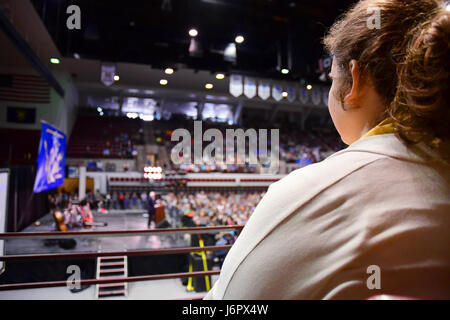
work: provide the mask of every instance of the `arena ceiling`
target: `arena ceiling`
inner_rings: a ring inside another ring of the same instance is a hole
[[[155,0],[139,1],[81,0],[77,1],[63,0],[31,0],[35,8],[57,47],[64,57],[76,57],[113,62],[125,62],[149,65],[149,68],[162,69],[167,67],[229,73],[233,72],[264,77],[312,81],[317,80],[318,59],[324,55],[321,39],[327,29],[339,15],[352,4],[355,0],[316,0],[312,1],[290,0]],[[81,30],[69,30],[66,26],[66,8],[73,3],[81,8]],[[235,62],[224,60],[224,49],[233,42],[238,34],[245,38],[243,43],[237,44],[237,58]],[[197,54],[190,53],[191,38],[187,32],[192,28],[198,29],[197,43],[201,49]],[[290,71],[287,75],[280,74],[280,68],[289,67]]]

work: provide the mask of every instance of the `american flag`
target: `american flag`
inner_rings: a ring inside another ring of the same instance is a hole
[[[0,74],[0,101],[16,102],[25,103],[48,104],[50,103],[50,88],[47,82],[42,77],[33,75],[4,74]]]

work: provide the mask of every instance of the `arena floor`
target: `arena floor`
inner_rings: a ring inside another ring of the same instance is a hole
[[[43,239],[7,240],[5,246],[7,255],[82,252],[109,251],[185,247],[190,245],[181,235],[171,236],[144,236],[77,239],[77,244],[75,248],[70,250],[61,249],[58,245],[46,246]],[[119,300],[127,299],[136,300],[158,300],[189,299],[204,296],[207,292],[188,292],[180,279],[167,279],[129,283],[127,296],[102,298],[108,300],[112,299]],[[55,299],[70,300],[86,300],[95,299],[95,286],[91,286],[79,293],[72,293],[65,287],[4,291],[0,291],[0,300],[11,299],[38,300],[51,300]],[[147,218],[143,210],[113,210],[106,214],[93,212],[94,217],[96,222],[108,222],[108,227],[96,227],[96,230],[132,230],[147,229]],[[46,232],[53,231],[53,217],[49,214],[39,219],[40,225],[32,224],[22,232]],[[212,284],[216,281],[219,276],[212,276]]]
[[[6,255],[27,254],[52,253],[57,253],[101,251],[115,251],[124,250],[151,249],[177,247],[182,247],[188,245],[182,236],[171,236],[148,236],[118,237],[77,239],[77,244],[75,248],[70,250],[63,249],[56,245],[52,246],[46,246],[43,239],[34,239],[7,240],[5,246]],[[109,225],[105,227],[94,227],[97,231],[120,230],[138,230],[147,229],[147,218],[144,210],[111,210],[106,214],[93,211],[95,222],[105,222]],[[38,220],[40,225],[31,224],[21,232],[54,232],[53,224],[54,222],[52,215],[49,214]]]

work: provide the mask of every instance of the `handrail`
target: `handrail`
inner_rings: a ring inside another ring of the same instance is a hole
[[[152,255],[177,254],[184,253],[206,251],[212,251],[227,250],[233,247],[230,245],[226,245],[222,246],[215,246],[195,247],[175,248],[159,249],[141,250],[121,251],[99,252],[79,252],[73,253],[51,254],[35,254],[13,255],[0,256],[0,261],[32,260],[59,259],[88,258],[110,256],[129,256]]]
[[[223,232],[232,230],[245,228],[243,225],[231,225],[229,226],[199,227],[179,228],[154,229],[142,230],[120,230],[98,231],[84,231],[76,232],[78,231],[64,232],[23,232],[25,233],[18,232],[0,233],[0,238],[5,240],[29,238],[40,239],[46,239],[54,237],[61,238],[61,239],[78,237],[83,238],[114,237],[137,236],[150,235],[165,234],[188,233],[200,233]]]
[[[206,233],[242,229],[244,225],[234,225],[230,226],[200,227],[139,230],[87,231],[89,232],[48,232],[26,233],[0,233],[0,239],[9,239],[34,238],[36,239],[49,238],[97,237],[102,236],[108,237],[119,236],[130,236],[179,233]],[[212,251],[227,250],[231,249],[232,245],[226,245],[222,246],[191,247],[179,248],[173,248],[142,250],[99,252],[83,252],[56,254],[33,254],[0,256],[0,261],[29,260],[54,259],[63,258],[85,258],[107,256],[128,256],[151,255],[176,254],[183,253]],[[93,279],[79,280],[79,285],[86,285],[129,282],[191,277],[216,275],[220,274],[220,270],[210,270],[212,271],[189,272],[126,277],[111,277],[100,279]],[[11,290],[41,288],[67,286],[67,281],[49,281],[45,282],[19,283],[0,285],[0,291]]]
[[[110,277],[102,279],[90,279],[76,281],[81,285],[89,285],[102,284],[115,283],[132,282],[154,280],[191,277],[216,275],[220,274],[220,270],[214,270],[212,271],[190,272],[177,273],[163,274],[142,276],[120,277]],[[12,290],[25,289],[42,288],[55,287],[67,286],[68,281],[50,281],[46,282],[38,282],[28,283],[10,284],[0,285],[0,291]]]

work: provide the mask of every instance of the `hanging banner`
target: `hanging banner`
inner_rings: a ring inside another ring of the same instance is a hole
[[[105,63],[101,65],[101,82],[107,86],[109,86],[113,84],[114,82],[114,77],[116,73],[116,66],[113,64],[109,64]]]
[[[270,97],[270,84],[268,80],[261,80],[259,81],[258,90],[258,95],[261,99],[266,100]]]
[[[296,91],[294,87],[288,87],[287,89],[288,97],[287,95],[287,100],[290,102],[294,102],[296,98]]]
[[[272,97],[277,101],[283,100],[281,99],[283,98],[282,95],[283,89],[281,84],[279,83],[274,83],[272,86]]]
[[[34,185],[33,192],[38,193],[50,189],[56,188],[64,183],[65,165],[66,141],[66,135],[50,125],[42,121],[41,130],[41,137],[37,162],[37,172]]]
[[[322,99],[320,89],[318,88],[313,88],[312,93],[312,101],[315,106],[319,105]]]
[[[256,80],[253,78],[245,77],[244,80],[244,94],[246,97],[251,99],[252,98],[256,96]]]
[[[301,104],[307,104],[309,101],[310,92],[306,89],[302,88],[300,91],[300,97],[299,97],[301,102],[303,103]]]
[[[323,103],[327,106],[328,106],[329,90],[325,88],[322,93]]]
[[[229,88],[230,94],[234,96],[235,97],[242,95],[243,91],[243,77],[240,75],[231,75],[230,78],[230,86]]]

